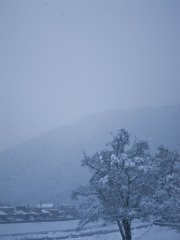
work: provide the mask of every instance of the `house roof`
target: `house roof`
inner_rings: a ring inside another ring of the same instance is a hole
[[[0,211],[0,215],[3,216],[7,215],[7,213]]]
[[[40,206],[43,208],[53,208],[54,206],[54,204],[52,203],[45,203]]]
[[[17,210],[13,213],[16,215],[20,214],[23,215],[30,215],[30,213],[25,212],[21,210]]]
[[[44,209],[43,208],[41,212],[44,213],[48,213],[50,212]]]

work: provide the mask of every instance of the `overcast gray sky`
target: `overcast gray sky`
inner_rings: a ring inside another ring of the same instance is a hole
[[[174,0],[131,0],[44,0],[0,0],[0,128],[0,151],[48,130],[55,128],[65,123],[69,123],[89,114],[115,109],[127,109],[148,106],[160,106],[180,103],[180,50],[179,46],[180,38],[180,0]]]

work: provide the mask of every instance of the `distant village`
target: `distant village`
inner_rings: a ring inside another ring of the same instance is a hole
[[[50,221],[55,221],[62,220],[75,219],[79,218],[78,213],[78,212],[75,206],[65,206],[55,207],[53,203],[43,203],[45,204],[29,205],[20,205],[15,207],[5,206],[0,205],[0,223],[10,223],[19,222]]]

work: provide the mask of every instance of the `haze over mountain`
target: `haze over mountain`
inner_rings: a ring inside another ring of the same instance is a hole
[[[72,190],[84,182],[88,179],[88,173],[81,165],[82,153],[83,149],[90,155],[105,148],[105,144],[111,140],[110,132],[115,133],[118,129],[125,128],[131,133],[133,140],[135,136],[139,139],[147,140],[153,152],[160,143],[169,148],[180,152],[180,105],[157,108],[142,108],[137,110],[121,111],[110,111],[90,116],[73,123],[48,132],[38,137],[23,143],[0,154],[0,202],[9,202],[13,204],[22,203],[32,203],[54,201],[52,202],[68,203],[70,200],[70,195]]]

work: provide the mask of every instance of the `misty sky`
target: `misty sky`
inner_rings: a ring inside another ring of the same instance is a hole
[[[179,46],[180,38],[180,0],[131,0],[44,0],[0,0],[0,151],[46,131],[58,127],[63,124],[72,122],[86,115],[113,109],[128,109],[146,106],[160,106],[180,103],[180,50]]]

